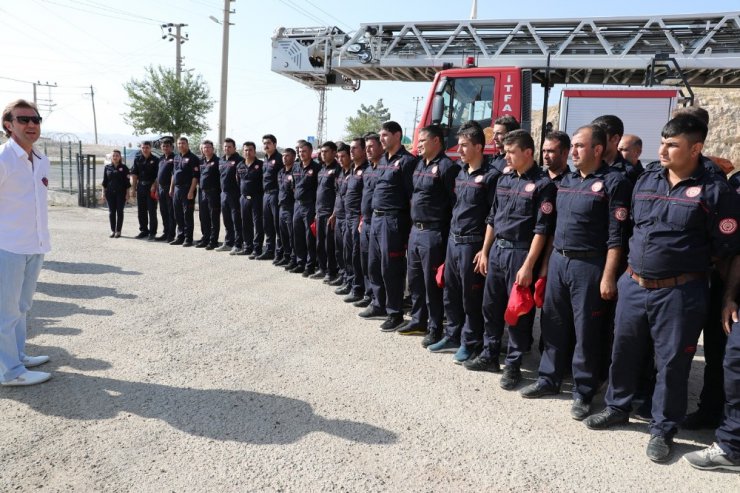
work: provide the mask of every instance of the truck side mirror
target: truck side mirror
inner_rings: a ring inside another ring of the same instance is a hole
[[[444,107],[444,102],[442,94],[435,94],[433,99],[432,112],[432,124],[436,125],[440,124],[442,120]]]

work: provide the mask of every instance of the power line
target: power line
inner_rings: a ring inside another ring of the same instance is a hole
[[[336,17],[330,13],[324,10],[309,0],[303,0],[307,3],[311,5],[315,8],[329,17],[337,21],[337,22],[350,30],[354,29],[353,28]]]
[[[162,21],[144,16],[140,14],[112,8],[107,6],[101,6],[93,2],[81,0],[77,2],[89,8],[83,8],[79,6],[61,3],[53,0],[41,0],[41,1],[62,7],[84,12],[91,14],[125,21],[145,24],[154,23],[161,23]],[[90,10],[90,8],[99,10]]]
[[[323,20],[319,18],[310,12],[295,4],[289,0],[279,0],[279,1],[293,10],[309,18],[313,21],[321,25],[325,24]]]

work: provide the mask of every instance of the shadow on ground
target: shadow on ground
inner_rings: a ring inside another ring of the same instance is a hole
[[[43,265],[43,269],[50,270],[61,273],[76,274],[106,274],[113,273],[127,275],[142,275],[137,271],[124,271],[121,267],[112,265],[93,263],[75,262],[45,261]]]
[[[76,299],[94,299],[108,297],[123,299],[135,299],[137,295],[120,293],[114,288],[100,286],[82,285],[42,282],[38,282],[36,291],[53,297]]]

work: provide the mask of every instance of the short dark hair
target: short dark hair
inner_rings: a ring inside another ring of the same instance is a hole
[[[250,141],[245,141],[242,145],[242,147],[248,146],[246,147],[251,147],[256,150],[256,146],[254,142]]]
[[[183,142],[189,143],[188,139],[186,138],[188,137],[181,136],[180,138],[179,136],[178,142],[185,141]]]
[[[380,143],[380,138],[378,134],[373,132],[365,134],[364,139],[366,143],[369,140],[373,140],[377,142],[378,143]]]
[[[710,118],[709,114],[707,110],[701,107],[697,106],[687,106],[689,107],[684,107],[674,110],[672,117],[676,118],[675,117],[683,115],[690,115],[695,117],[701,120],[708,128]]]
[[[444,135],[443,131],[440,126],[436,125],[430,125],[424,127],[420,129],[419,133],[424,132],[430,137],[437,138],[442,142],[444,141]]]
[[[285,148],[283,152],[283,154],[289,154],[295,157],[296,155],[296,151],[292,148]]]
[[[337,148],[337,153],[342,152],[346,152],[348,155],[350,152],[350,147],[345,143],[341,143]]]
[[[504,115],[499,117],[494,121],[494,125],[502,125],[506,127],[507,133],[521,128],[519,123],[516,118],[511,115]]]
[[[152,146],[152,142],[150,140],[146,140],[141,142],[141,146],[147,146],[151,147]]]
[[[534,141],[531,135],[526,130],[518,129],[507,133],[507,134],[503,139],[503,145],[515,145],[522,150],[530,149],[534,152]]]
[[[299,149],[305,147],[309,148],[309,150],[313,150],[313,146],[311,142],[303,140],[304,141],[300,141],[300,144]]]
[[[401,127],[397,122],[393,121],[386,121],[381,125],[381,129],[392,133],[392,134],[399,133],[403,134],[402,128]]]
[[[262,140],[269,140],[274,144],[278,143],[277,142],[277,140],[275,136],[271,134],[266,134],[262,136]]]
[[[173,145],[174,143],[174,139],[170,137],[165,137],[161,139],[161,145],[165,145],[165,144],[169,145]]]
[[[694,115],[684,114],[671,119],[663,128],[661,132],[661,137],[666,138],[675,137],[683,134],[692,144],[699,142],[703,143],[706,139],[708,131],[707,125],[700,119]]]
[[[12,122],[13,117],[12,115],[12,111],[19,108],[27,109],[31,109],[35,111],[38,117],[40,115],[38,109],[35,103],[29,102],[23,99],[17,99],[6,106],[2,114],[3,130],[7,138],[11,136],[11,132],[4,127],[4,122]]]
[[[321,148],[327,147],[332,150],[332,151],[337,152],[337,144],[332,141],[325,141],[321,146]]]
[[[215,144],[210,140],[207,139],[202,142],[202,145],[208,145],[212,146]]]
[[[609,138],[615,135],[619,135],[620,137],[624,135],[624,126],[623,122],[620,118],[615,115],[606,114],[608,115],[602,115],[593,120],[590,124],[601,126],[599,127],[603,128]]]
[[[468,139],[472,144],[485,146],[485,135],[481,126],[479,123],[473,120],[471,120],[462,124],[460,128],[457,133],[457,137],[463,137]]]
[[[296,143],[296,148],[300,148],[303,144],[303,143],[307,142],[307,141],[303,139],[298,139]]]
[[[229,143],[235,147],[236,147],[236,145],[235,141],[231,138],[225,138],[224,141],[224,143]]]
[[[607,136],[606,132],[602,126],[594,124],[590,124],[579,127],[574,134],[575,135],[582,131],[582,130],[589,129],[591,133],[591,143],[593,148],[597,145],[601,145],[605,150],[607,142]]]
[[[545,140],[557,141],[559,146],[560,150],[570,149],[571,145],[570,137],[566,133],[562,131],[557,130],[549,132],[545,136]]]
[[[366,147],[364,138],[360,137],[354,137],[351,142],[357,142],[359,146],[363,149]]]

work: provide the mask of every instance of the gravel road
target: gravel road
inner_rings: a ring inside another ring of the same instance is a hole
[[[341,302],[326,285],[291,275],[267,262],[131,239],[137,231],[134,209],[128,208],[123,238],[109,240],[106,211],[54,206],[49,214],[54,248],[45,261],[30,321],[29,354],[49,354],[53,361],[41,368],[54,373],[52,381],[32,388],[1,388],[0,491],[648,491],[652,492],[739,491],[739,475],[695,471],[679,457],[712,442],[710,432],[680,432],[675,457],[668,465],[655,465],[645,457],[646,423],[633,419],[630,425],[614,431],[594,432],[569,417],[570,394],[529,402],[498,387],[499,375],[474,373],[452,364],[450,355],[434,355],[420,348],[420,338],[380,333],[379,322],[359,320],[356,309]],[[690,409],[700,388],[702,361],[698,357],[692,377]],[[534,353],[527,357],[525,378],[532,379],[539,357]]]

